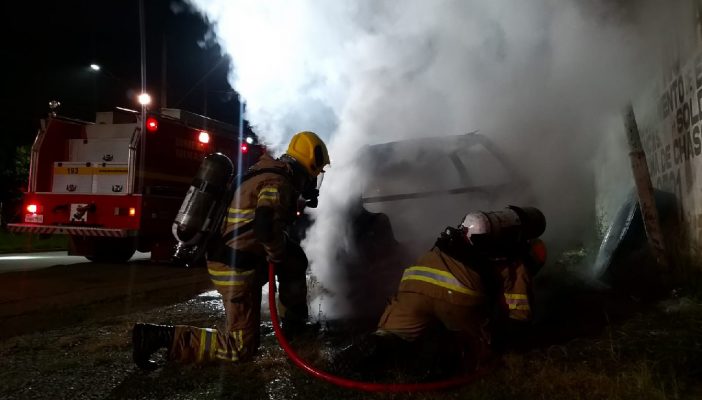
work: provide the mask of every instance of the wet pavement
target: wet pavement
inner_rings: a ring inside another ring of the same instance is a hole
[[[296,384],[309,385],[314,383],[309,378],[289,364],[283,352],[277,346],[270,322],[263,324],[261,355],[254,361],[241,365],[225,365],[188,366],[168,365],[154,372],[146,373],[136,368],[131,361],[131,327],[135,321],[146,321],[165,324],[188,324],[205,327],[216,327],[223,313],[220,297],[216,291],[207,291],[187,301],[145,312],[135,313],[65,328],[13,337],[0,344],[0,357],[2,364],[0,371],[0,399],[16,399],[151,398],[155,399],[236,398],[292,399],[301,398],[291,388]]]

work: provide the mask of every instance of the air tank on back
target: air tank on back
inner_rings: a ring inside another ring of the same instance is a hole
[[[233,180],[235,170],[232,161],[225,155],[221,153],[212,153],[205,157],[187,193],[172,225],[172,233],[178,242],[174,256],[175,261],[188,265],[198,260],[203,255],[206,239],[218,227],[227,205],[227,196]]]
[[[519,242],[536,238],[545,232],[546,224],[545,216],[539,209],[532,207],[524,207],[510,206],[503,210],[484,212],[474,212],[467,214],[461,225],[466,229],[466,236],[472,244],[487,248],[498,248],[512,245]]]

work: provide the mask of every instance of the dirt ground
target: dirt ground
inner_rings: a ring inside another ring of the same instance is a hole
[[[69,313],[59,307],[43,313],[36,307],[48,301],[38,301],[25,311],[25,320],[15,317],[3,320],[1,324],[27,332],[19,335],[5,335],[0,344],[0,399],[91,399],[95,398],[174,399],[365,399],[370,397],[388,399],[697,399],[702,397],[702,308],[697,297],[676,293],[663,301],[647,304],[607,291],[564,285],[559,292],[543,293],[542,310],[550,317],[539,321],[529,346],[508,352],[496,370],[472,385],[448,391],[429,393],[371,395],[339,388],[313,379],[293,365],[278,346],[268,319],[264,318],[261,353],[254,361],[243,364],[176,365],[168,364],[153,372],[142,372],[131,361],[131,326],[137,321],[215,327],[223,314],[217,292],[208,290],[204,271],[182,271],[163,266],[146,271],[142,267],[131,270],[121,279],[114,279],[110,291],[90,277],[92,273],[86,269],[82,281],[100,301],[96,303],[76,290],[63,290],[63,300],[77,304]],[[355,338],[358,332],[336,328],[328,322],[320,331],[292,343],[302,357],[325,370],[336,352]],[[16,275],[15,286],[23,280]],[[398,373],[397,380],[407,379]],[[176,280],[164,283],[174,275]]]

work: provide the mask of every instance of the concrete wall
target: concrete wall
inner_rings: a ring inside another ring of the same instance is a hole
[[[674,42],[678,44],[668,51],[669,57],[661,60],[661,75],[643,87],[640,97],[634,100],[634,107],[654,187],[675,194],[678,200],[679,214],[678,228],[668,237],[668,246],[675,249],[675,261],[686,263],[702,256],[702,39],[702,2],[691,0],[691,7],[698,11],[690,15],[696,27],[687,37],[677,37]],[[622,119],[612,122],[596,160],[596,198],[598,218],[603,229],[608,225],[625,196],[634,187]],[[666,50],[653,53],[666,54]]]

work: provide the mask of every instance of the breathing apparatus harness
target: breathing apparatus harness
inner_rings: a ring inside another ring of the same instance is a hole
[[[524,263],[530,275],[534,276],[545,260],[538,260],[533,257],[532,246],[537,241],[544,245],[538,238],[545,230],[546,224],[545,218],[539,209],[531,207],[510,206],[501,211],[475,212],[467,214],[462,223],[456,227],[447,227],[439,236],[435,243],[435,247],[445,254],[459,261],[479,275],[482,281],[490,314],[497,320],[502,312],[498,306],[503,284],[495,265],[498,260],[518,260]]]
[[[487,255],[474,246],[467,242],[464,231],[459,227],[447,227],[439,236],[434,245],[437,248],[443,253],[459,261],[468,268],[476,272],[480,277],[486,293],[487,304],[495,304],[501,288],[501,282],[495,270],[491,266],[492,262]]]
[[[250,168],[242,175],[234,175],[231,160],[223,153],[212,153],[205,158],[182,204],[173,224],[172,232],[178,242],[173,257],[176,262],[191,265],[201,260],[206,250],[210,259],[226,263],[234,256],[233,249],[226,246],[227,242],[253,229],[254,221],[249,222],[223,235],[219,232],[228,208],[236,191],[243,183],[256,176],[267,173],[273,173],[284,177],[295,186],[297,173],[306,178],[303,184],[301,195],[306,201],[306,207],[316,207],[319,192],[311,179],[307,178],[306,173],[292,157],[280,157],[291,166],[292,172],[284,168],[264,168],[256,169]]]
[[[226,245],[227,242],[253,229],[255,221],[251,221],[224,234],[219,234],[220,229],[218,228],[211,243],[208,248],[208,259],[231,265],[232,260],[240,260],[241,264],[255,265],[256,259],[251,254],[233,249]],[[244,174],[236,187],[232,188],[225,204],[229,204],[237,188],[246,181],[260,175],[268,173],[276,174],[285,177],[289,182],[295,183],[295,174],[306,174],[304,170],[300,168],[296,161],[290,157],[284,156],[280,158],[287,158],[293,161],[284,160],[294,169],[292,173],[283,168],[272,168],[250,169]],[[305,207],[315,208],[318,204],[317,198],[319,193],[311,179],[306,179],[302,191],[300,195],[306,200]]]

